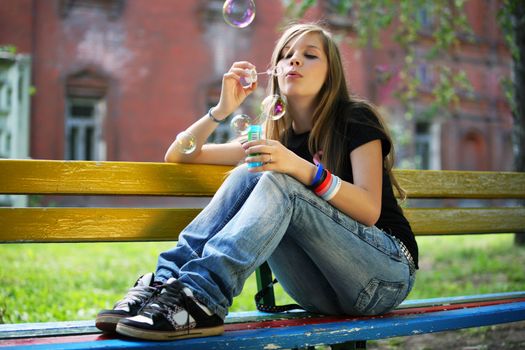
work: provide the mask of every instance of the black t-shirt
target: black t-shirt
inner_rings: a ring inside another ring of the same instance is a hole
[[[346,148],[345,157],[343,161],[343,174],[336,174],[343,180],[353,183],[352,165],[350,159],[350,153],[360,146],[377,139],[381,140],[383,157],[390,152],[391,144],[382,130],[376,116],[368,110],[356,104],[349,103],[339,110],[341,111],[337,116],[337,120],[334,124],[334,136],[342,146]],[[418,267],[418,247],[413,233],[409,223],[405,217],[395,198],[390,177],[383,166],[382,189],[382,206],[380,216],[375,226],[396,237],[402,241],[408,249],[414,260],[416,267]],[[289,149],[302,158],[313,163],[313,156],[310,152],[308,146],[310,132],[295,134],[291,128],[285,135],[283,142]]]

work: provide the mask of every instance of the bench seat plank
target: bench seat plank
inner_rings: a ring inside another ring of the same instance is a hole
[[[525,291],[517,292],[495,293],[489,294],[413,300],[405,300],[392,314],[414,314],[459,308],[474,307],[484,305],[501,304],[516,301],[525,301]],[[0,339],[10,339],[43,336],[56,336],[90,334],[97,334],[102,332],[95,327],[94,319],[84,321],[71,321],[36,323],[10,324],[0,324]],[[225,325],[243,329],[242,324],[251,324],[244,328],[260,328],[261,324],[274,325],[282,321],[301,319],[306,323],[324,323],[338,319],[342,320],[353,318],[342,316],[325,316],[313,314],[302,311],[298,311],[283,313],[267,313],[256,311],[234,312],[229,314],[225,321]]]
[[[175,241],[182,230],[201,210],[188,208],[0,208],[0,226],[3,230],[0,234],[0,243],[17,242],[98,242],[133,241]],[[416,235],[462,234],[475,233],[508,233],[521,231],[525,225],[525,208],[514,208],[444,208],[404,209]]]
[[[252,349],[272,349],[293,348],[299,346],[310,346],[376,339],[425,333],[429,333],[518,321],[525,320],[525,301],[512,303],[421,314],[398,315],[384,318],[360,319],[319,324],[312,324],[282,328],[263,328],[235,331],[227,331],[221,336],[215,337],[197,338],[167,342],[132,341],[125,339],[108,339],[104,336],[96,335],[72,338],[72,342],[67,343],[69,337],[62,337],[59,343],[38,344],[38,339],[30,344],[37,349],[79,349],[83,348],[98,349],[142,349],[146,348],[171,349],[229,349],[233,348]],[[6,345],[9,350],[10,346],[23,345],[24,340],[0,341],[0,346]]]

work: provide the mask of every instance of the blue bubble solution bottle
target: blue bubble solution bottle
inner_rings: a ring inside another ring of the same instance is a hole
[[[248,135],[248,141],[253,141],[262,139],[262,129],[261,125],[250,125],[248,128],[247,137]],[[258,167],[263,165],[263,163],[261,162],[251,162],[246,165],[250,168]],[[259,154],[257,154],[250,154],[250,156],[255,156]]]

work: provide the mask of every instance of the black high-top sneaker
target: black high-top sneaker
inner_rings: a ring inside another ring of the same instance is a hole
[[[214,314],[205,306],[195,299],[191,290],[178,280],[171,278],[153,296],[137,316],[121,319],[117,324],[116,333],[136,338],[151,340],[170,340],[218,335],[224,333],[223,321],[218,315]]]
[[[113,309],[106,309],[99,312],[96,319],[96,327],[105,332],[114,332],[118,322],[121,318],[130,317],[137,315],[139,311],[151,297],[157,288],[154,285],[154,273],[149,273],[142,276],[138,279],[133,287],[129,289],[125,297],[114,305]]]

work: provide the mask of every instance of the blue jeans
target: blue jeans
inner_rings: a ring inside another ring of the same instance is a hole
[[[308,311],[324,314],[372,315],[388,312],[404,300],[413,286],[415,275],[410,273],[408,262],[395,239],[376,227],[367,227],[353,220],[320,198],[292,177],[277,172],[249,173],[244,165],[235,169],[228,177],[207,206],[181,233],[176,247],[160,254],[156,273],[158,281],[164,281],[171,277],[177,278],[192,290],[196,298],[221,317],[225,317],[234,297],[240,293],[246,280],[258,266],[267,261],[285,291],[298,303]]]

